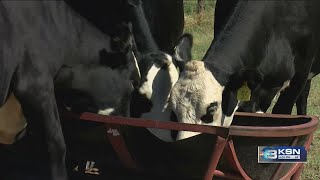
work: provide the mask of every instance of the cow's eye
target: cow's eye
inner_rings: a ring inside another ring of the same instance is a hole
[[[218,104],[216,101],[212,103],[208,106],[207,110],[207,114],[212,114],[213,115],[216,111],[218,108]]]
[[[200,119],[205,123],[209,123],[213,122],[213,116],[217,110],[218,108],[218,103],[216,102],[211,103],[207,108],[207,111],[205,115],[203,115]]]

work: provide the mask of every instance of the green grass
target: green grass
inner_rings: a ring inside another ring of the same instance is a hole
[[[205,11],[203,15],[198,15],[196,12],[197,5],[196,0],[186,0],[184,1],[185,9],[185,32],[191,33],[192,34],[194,38],[193,51],[193,59],[196,60],[201,60],[205,54],[213,39],[213,21],[214,11],[215,1],[211,0],[205,0]]]
[[[185,12],[185,32],[189,32],[194,36],[193,57],[194,60],[201,60],[205,54],[213,39],[213,21],[215,1],[213,0],[205,0],[205,13],[201,16],[196,13],[197,4],[197,0],[184,0]],[[305,166],[304,170],[301,177],[302,180],[316,180],[320,179],[320,156],[316,153],[320,153],[320,129],[315,134],[311,149],[308,154],[308,162]],[[312,80],[312,85],[310,93],[308,100],[308,115],[314,115],[320,117],[320,75]],[[296,113],[295,108],[292,113]]]
[[[320,179],[320,157],[318,153],[320,153],[320,130],[318,129],[314,136],[314,139],[311,146],[311,149],[308,154],[308,162],[305,166],[301,179],[306,180],[316,179]],[[308,114],[311,115],[315,115],[319,117],[320,117],[320,76],[317,76],[312,82],[312,84],[310,94],[308,100]]]

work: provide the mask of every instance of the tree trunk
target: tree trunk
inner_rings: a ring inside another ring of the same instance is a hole
[[[203,14],[204,10],[204,0],[198,0],[197,9],[197,13],[199,14]]]

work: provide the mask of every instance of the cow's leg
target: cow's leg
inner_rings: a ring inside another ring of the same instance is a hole
[[[280,95],[277,102],[273,108],[272,113],[275,114],[291,114],[292,110],[292,109],[294,105],[301,93],[306,83],[308,75],[305,75],[305,73],[301,74],[302,73],[296,73],[290,83],[290,86],[283,91]]]
[[[296,61],[295,67],[298,68],[294,76],[290,82],[290,86],[281,93],[279,98],[272,111],[272,113],[277,114],[291,114],[293,107],[304,88],[308,79],[309,73],[311,69],[314,59],[315,53],[317,49],[315,38],[311,36],[305,36],[300,39],[295,41],[292,45],[293,50],[291,51],[295,52],[295,63]]]
[[[49,155],[51,171],[51,176],[52,180],[67,180],[67,175],[66,171],[65,160],[66,148],[63,135],[54,94],[54,87],[52,77],[48,75],[41,73],[41,71],[34,69],[29,70],[21,69],[23,70],[18,70],[15,81],[15,85],[14,90],[17,97],[21,104],[27,120],[30,126],[36,126],[40,127],[43,131],[45,135],[45,139],[47,144]]]
[[[306,115],[307,113],[307,98],[308,98],[311,85],[311,80],[312,79],[308,80],[305,86],[296,103],[297,110],[297,114],[300,115]]]

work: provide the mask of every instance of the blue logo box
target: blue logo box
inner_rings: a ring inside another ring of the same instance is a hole
[[[306,163],[307,161],[307,152],[303,146],[258,146],[258,163]]]

